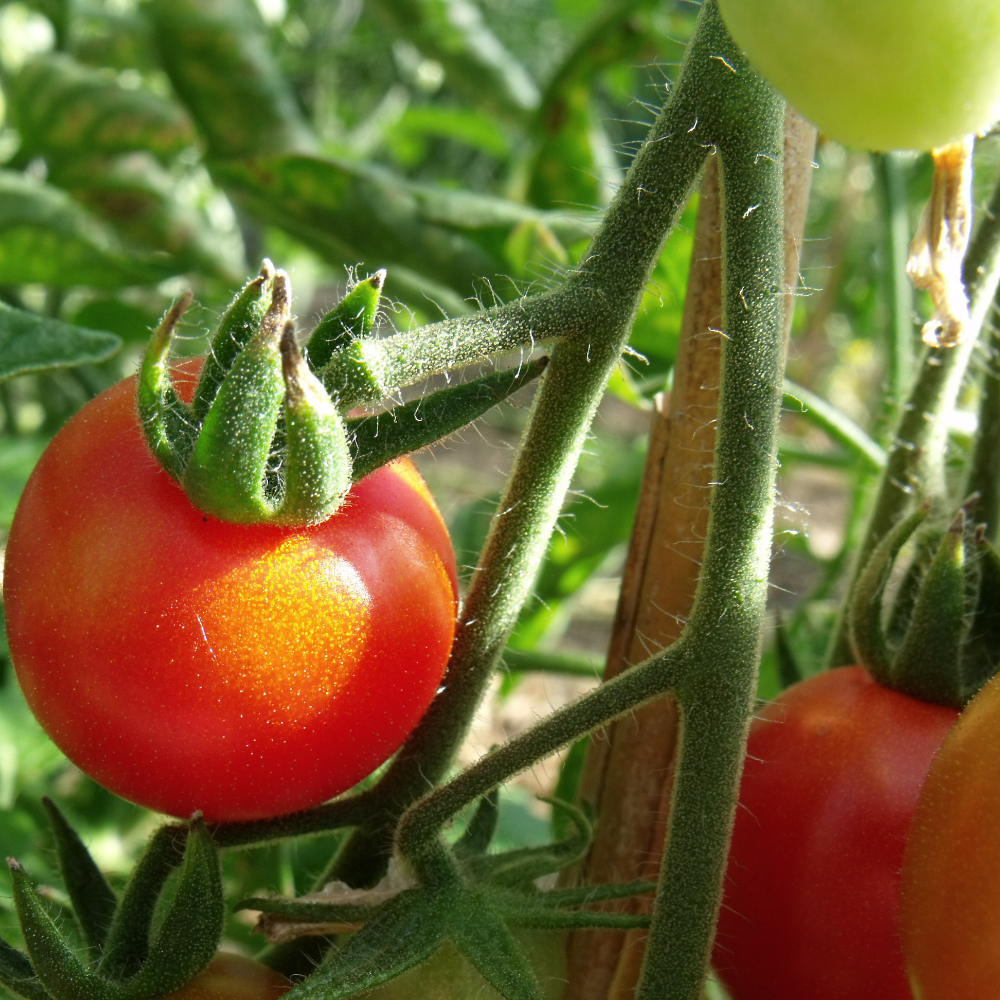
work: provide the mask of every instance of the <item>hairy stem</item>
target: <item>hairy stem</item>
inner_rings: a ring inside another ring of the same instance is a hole
[[[978,336],[990,311],[1000,278],[1000,186],[998,182],[965,259],[963,275],[969,300],[970,321],[966,341],[957,347],[927,348],[916,381],[903,408],[898,426],[892,441],[865,536],[857,556],[851,588],[874,548],[918,499],[927,496],[943,499],[945,490],[944,473],[949,421],[965,374],[978,342]],[[853,661],[845,618],[843,614],[828,654],[828,666],[839,666]]]

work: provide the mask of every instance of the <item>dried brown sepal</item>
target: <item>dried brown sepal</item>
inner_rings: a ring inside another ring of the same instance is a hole
[[[974,135],[932,152],[935,168],[931,197],[923,212],[910,249],[906,272],[915,288],[928,291],[934,305],[934,314],[923,326],[921,335],[924,343],[936,348],[957,346],[967,338],[969,326],[969,303],[962,277],[962,268],[972,229],[972,158]]]

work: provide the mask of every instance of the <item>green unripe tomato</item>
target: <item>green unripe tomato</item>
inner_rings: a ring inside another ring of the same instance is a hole
[[[988,127],[1000,117],[1000,2],[996,0],[718,0],[720,11],[733,38],[756,67],[797,110],[828,135],[850,146],[877,150],[906,149],[924,150],[945,145]]]
[[[488,985],[479,974],[451,943],[447,942],[430,959],[394,980],[365,994],[365,1000],[501,1000],[500,995]],[[566,977],[565,934],[561,932],[515,930],[514,935],[523,949],[542,987],[546,1000],[560,1000],[563,995]]]

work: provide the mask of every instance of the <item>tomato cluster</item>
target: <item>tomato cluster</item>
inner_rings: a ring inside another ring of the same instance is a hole
[[[341,511],[321,524],[302,529],[233,525],[200,513],[149,452],[137,422],[134,380],[127,380],[99,396],[67,423],[39,461],[17,510],[7,549],[4,596],[12,659],[29,705],[49,735],[80,768],[122,797],[178,817],[200,810],[211,821],[251,820],[303,809],[344,791],[372,771],[397,749],[423,714],[441,682],[455,632],[457,572],[447,531],[428,489],[408,459],[384,467],[355,485]]]

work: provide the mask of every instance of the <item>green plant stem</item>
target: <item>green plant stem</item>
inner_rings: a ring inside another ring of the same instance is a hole
[[[799,413],[812,424],[820,428],[833,440],[847,449],[854,459],[859,461],[866,470],[877,473],[882,471],[886,464],[885,450],[848,418],[818,395],[786,378],[784,384],[784,404],[794,412]]]
[[[882,197],[885,228],[884,236],[886,284],[889,317],[888,328],[888,396],[893,411],[903,399],[910,381],[913,363],[914,323],[913,289],[906,273],[906,267],[910,237],[909,206],[907,195],[905,169],[897,153],[887,153],[874,156],[877,178]]]
[[[997,183],[966,257],[963,272],[970,308],[969,335],[963,344],[950,348],[927,348],[915,383],[903,408],[898,426],[888,452],[888,461],[882,476],[865,536],[859,550],[850,587],[854,585],[863,566],[880,541],[916,501],[928,496],[943,500],[945,496],[945,461],[950,416],[954,409],[960,388],[1000,282],[1000,187]],[[832,641],[827,666],[839,666],[852,661],[846,618],[843,614]]]
[[[724,94],[722,107],[698,106],[697,127],[719,150],[722,161],[725,338],[713,505],[702,575],[690,621],[682,639],[664,653],[626,672],[497,750],[411,808],[399,824],[397,847],[420,870],[425,853],[432,858],[438,828],[459,810],[520,769],[670,688],[677,694],[684,720],[670,828],[639,998],[698,998],[704,977],[722,888],[722,879],[756,682],[769,562],[784,351],[782,286],[784,266],[781,159],[784,106],[750,69],[727,37],[713,1],[707,0],[689,56],[688,71],[693,73],[699,56],[722,62],[732,74],[724,91],[702,85],[701,94]]]
[[[559,291],[490,313],[478,322],[495,325],[500,317],[516,317],[515,329],[530,329],[532,338],[560,334],[538,392],[519,453],[471,583],[442,691],[379,785],[387,809],[349,840],[329,876],[368,883],[382,872],[398,818],[407,807],[445,776],[465,735],[537,573],[596,408],[626,342],[639,303],[666,236],[682,210],[713,141],[698,127],[701,93],[726,94],[734,76],[704,45],[694,44],[676,88],[637,157],[580,266]],[[449,352],[457,349],[440,323],[434,328]]]
[[[1000,331],[992,323],[978,416],[978,424],[972,460],[965,495],[979,494],[979,501],[968,511],[974,521],[987,523],[986,538],[995,544],[1000,534]],[[1000,299],[994,301],[994,311],[1000,310]]]

